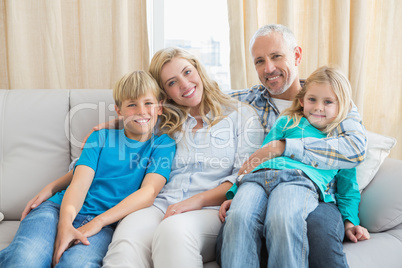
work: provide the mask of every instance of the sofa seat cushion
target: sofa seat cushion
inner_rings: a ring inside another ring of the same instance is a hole
[[[1,222],[0,223],[0,250],[1,250],[7,247],[12,241],[16,233],[20,223],[20,221],[3,221]]]

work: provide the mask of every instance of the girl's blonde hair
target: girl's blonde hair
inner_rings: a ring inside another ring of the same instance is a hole
[[[152,93],[159,102],[161,99],[161,91],[158,85],[153,77],[149,73],[145,71],[140,70],[125,74],[120,80],[119,79],[116,83],[113,90],[113,97],[116,105],[121,109],[122,102],[126,100],[135,100],[144,95],[150,93]]]
[[[223,113],[225,109],[230,108],[236,109],[235,105],[236,101],[221,91],[217,83],[208,76],[206,70],[195,56],[183,49],[179,48],[169,47],[156,52],[151,61],[149,69],[150,73],[156,80],[159,86],[162,90],[162,98],[164,110],[164,114],[161,118],[160,127],[166,131],[170,135],[177,131],[181,131],[184,123],[189,113],[190,108],[182,105],[176,104],[173,100],[169,98],[164,89],[161,77],[161,72],[164,65],[176,57],[187,60],[198,72],[204,88],[200,106],[200,114],[202,118],[208,125],[210,127],[217,123],[224,117]],[[210,111],[212,115],[210,119],[205,116]]]
[[[324,132],[330,135],[334,129],[338,127],[340,122],[344,120],[352,107],[351,88],[350,84],[346,76],[339,69],[331,67],[326,66],[322,66],[316,70],[306,79],[304,84],[300,92],[296,96],[291,106],[287,109],[283,111],[281,115],[286,115],[290,117],[289,122],[291,118],[295,122],[287,128],[292,128],[299,124],[300,120],[304,115],[303,112],[303,108],[301,105],[300,100],[304,98],[308,88],[311,83],[317,83],[319,84],[328,83],[331,87],[337,97],[338,101],[338,110],[339,112],[335,119],[327,126]]]

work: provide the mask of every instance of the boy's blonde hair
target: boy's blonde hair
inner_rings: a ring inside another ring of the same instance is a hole
[[[299,124],[301,118],[304,116],[303,111],[303,107],[301,106],[300,99],[303,99],[306,93],[308,88],[311,83],[316,83],[320,84],[324,83],[328,83],[331,87],[337,97],[338,101],[338,110],[339,112],[335,119],[328,125],[324,131],[329,136],[335,128],[339,126],[340,122],[344,120],[349,112],[352,106],[351,90],[351,86],[347,78],[340,70],[341,69],[326,66],[322,66],[316,70],[306,79],[304,84],[300,92],[296,96],[291,106],[287,109],[283,111],[281,115],[288,115],[295,123],[288,127],[291,128]]]
[[[145,94],[152,93],[158,101],[160,101],[161,95],[161,91],[158,85],[153,77],[149,73],[145,71],[140,70],[129,73],[125,75],[118,81],[116,83],[113,90],[113,96],[115,103],[117,107],[121,108],[122,102],[126,100],[133,100],[137,99]]]
[[[189,113],[189,107],[179,105],[169,98],[164,90],[161,76],[161,72],[164,65],[176,57],[187,60],[198,72],[204,87],[200,108],[200,113],[203,120],[207,123],[209,127],[212,126],[221,120],[224,116],[222,107],[236,109],[236,101],[221,91],[217,83],[208,76],[206,70],[195,56],[183,49],[179,48],[169,47],[156,52],[151,61],[149,69],[150,73],[156,80],[162,91],[162,97],[165,116],[161,117],[161,129],[165,129],[169,135],[178,131],[182,131],[182,127]],[[212,115],[211,118],[207,118],[206,115],[210,111]]]

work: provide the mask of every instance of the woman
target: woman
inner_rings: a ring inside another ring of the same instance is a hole
[[[176,139],[177,149],[169,181],[155,200],[154,205],[131,214],[120,222],[115,232],[107,254],[104,260],[104,267],[124,266],[131,267],[202,267],[204,262],[215,260],[215,241],[221,225],[218,215],[218,207],[225,199],[225,193],[231,187],[242,164],[261,144],[263,139],[263,132],[257,115],[253,109],[232,99],[221,92],[216,82],[210,79],[199,61],[192,55],[184,50],[176,48],[166,48],[156,53],[151,61],[150,72],[162,89],[164,97],[163,108],[175,113],[171,118],[162,118],[160,126]],[[51,185],[57,188],[67,185],[65,181]],[[27,206],[34,203],[35,197]]]

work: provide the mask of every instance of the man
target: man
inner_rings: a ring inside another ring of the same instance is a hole
[[[266,25],[259,29],[250,41],[250,50],[257,73],[262,84],[255,86],[248,90],[234,92],[232,95],[242,101],[250,104],[255,107],[261,118],[261,122],[267,134],[278,117],[280,112],[290,106],[294,98],[301,88],[298,71],[302,56],[302,51],[299,47],[293,34],[287,27],[280,25]],[[324,139],[307,138],[301,139],[287,139],[278,143],[278,149],[283,155],[321,169],[331,169],[340,168],[347,169],[342,171],[336,176],[349,176],[349,169],[354,167],[364,159],[366,144],[365,131],[355,105],[337,131],[335,137]],[[320,202],[319,206],[307,217],[307,225],[309,245],[309,267],[348,267],[342,244],[344,236],[344,229],[340,212],[334,204]],[[263,221],[257,229],[254,219],[250,219],[250,228],[256,228],[255,248],[241,248],[245,245],[231,245],[225,244],[225,233],[230,236],[230,232],[222,227],[217,243],[217,260],[219,264],[222,244],[226,253],[221,262],[225,264],[225,259],[239,251],[245,254],[251,254],[258,260],[261,252],[261,265],[266,267],[266,251],[263,234]],[[221,208],[221,214],[225,215],[231,201],[226,201]],[[333,194],[336,190],[336,185],[334,181],[328,187],[328,194]],[[250,267],[250,262],[243,267]],[[251,236],[243,239],[253,239]]]

